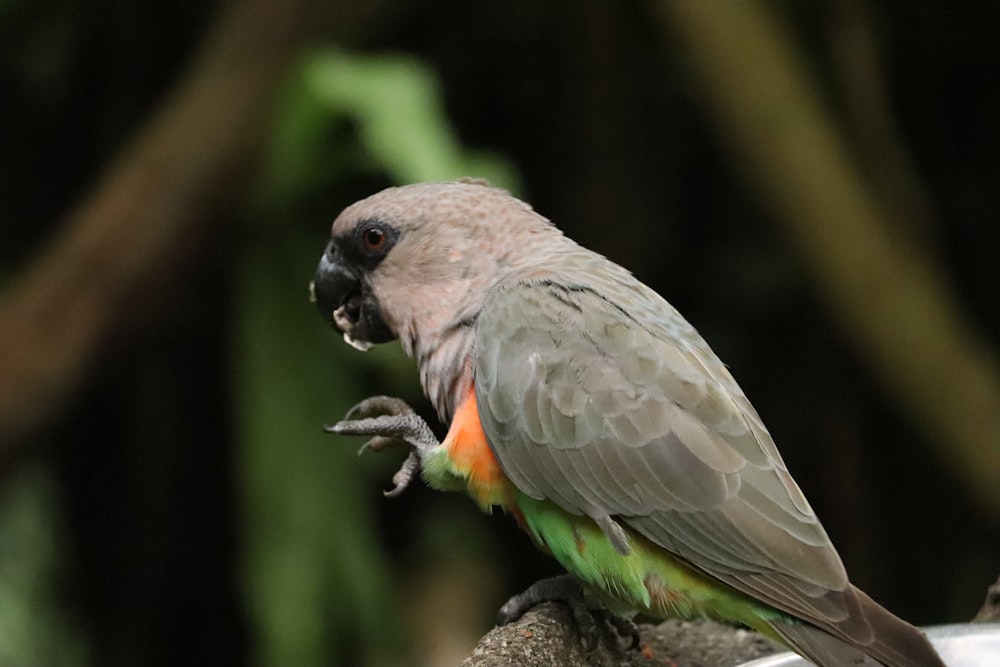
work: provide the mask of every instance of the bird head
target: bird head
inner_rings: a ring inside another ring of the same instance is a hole
[[[410,353],[417,338],[427,337],[476,315],[487,290],[553,240],[566,237],[527,204],[498,189],[489,187],[482,181],[466,180],[448,183],[428,183],[389,188],[347,207],[334,221],[331,236],[310,287],[312,296],[324,318],[354,347],[364,350],[399,337]]]

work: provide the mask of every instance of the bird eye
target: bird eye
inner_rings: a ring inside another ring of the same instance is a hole
[[[386,245],[388,237],[385,231],[378,227],[369,227],[362,232],[362,240],[366,248],[371,251],[378,251],[383,249]]]

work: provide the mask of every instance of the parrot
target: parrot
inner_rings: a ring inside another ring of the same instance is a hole
[[[500,608],[500,622],[510,622],[542,600],[569,602],[580,631],[594,627],[588,607],[608,611],[617,630],[638,639],[630,618],[707,618],[752,628],[821,666],[874,665],[889,667],[944,667],[924,633],[886,610],[850,582],[836,549],[783,461],[766,427],[725,365],[696,330],[670,303],[619,265],[573,241],[527,203],[479,179],[393,186],[348,206],[337,217],[309,289],[324,318],[351,345],[363,351],[396,339],[418,366],[421,388],[447,430],[443,440],[401,399],[378,395],[361,402],[328,432],[371,438],[362,449],[404,445],[409,452],[386,495],[397,495],[419,476],[435,490],[466,492],[484,511],[501,510],[513,516],[537,547],[554,558],[568,573],[538,582]]]

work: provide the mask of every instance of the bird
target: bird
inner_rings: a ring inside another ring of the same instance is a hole
[[[321,314],[346,342],[362,351],[396,339],[417,365],[422,388],[448,432],[442,440],[403,400],[384,395],[365,399],[327,431],[370,438],[365,447],[376,451],[401,443],[409,452],[387,495],[399,495],[418,475],[435,490],[464,491],[485,511],[500,509],[512,516],[538,547],[559,562],[568,574],[539,581],[500,609],[500,620],[510,622],[540,600],[565,599],[582,629],[593,630],[592,607],[608,610],[618,629],[637,637],[629,618],[709,618],[753,628],[823,667],[870,664],[891,667],[939,667],[944,665],[923,632],[889,612],[851,583],[834,545],[783,461],[767,428],[725,365],[696,330],[669,302],[623,267],[573,241],[527,203],[478,179],[393,186],[348,206],[336,218],[310,287]]]

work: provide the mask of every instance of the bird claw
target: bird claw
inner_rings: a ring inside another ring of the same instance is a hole
[[[392,447],[407,447],[406,443],[398,438],[382,436],[374,436],[362,445],[357,452],[359,456],[368,451],[379,452]]]
[[[641,640],[637,624],[632,619],[620,616],[608,611],[604,615],[605,620],[611,627],[618,636],[624,639],[628,639],[629,643],[627,650],[636,650],[640,648]]]
[[[640,646],[640,638],[637,626],[633,621],[616,615],[603,608],[593,608],[587,605],[586,597],[579,581],[571,575],[562,575],[540,580],[521,593],[510,598],[501,608],[498,613],[498,621],[500,625],[505,625],[516,620],[533,607],[543,602],[554,601],[563,602],[568,606],[585,650],[590,651],[595,650],[601,638],[608,638],[609,631],[613,634],[615,646],[618,646],[618,638],[625,638],[629,640],[628,650],[634,650]]]
[[[393,488],[383,493],[388,497],[395,497],[401,494],[420,473],[422,456],[439,444],[426,421],[416,414],[408,404],[399,398],[384,396],[375,396],[364,400],[352,407],[341,421],[331,426],[324,426],[324,431],[342,435],[372,436],[358,451],[359,456],[366,450],[377,451],[402,446],[410,448],[410,452],[398,471],[392,476]]]
[[[393,475],[392,480],[394,488],[383,492],[383,496],[393,498],[399,496],[419,474],[421,466],[419,456],[412,450],[397,472]]]
[[[414,411],[406,402],[399,398],[379,395],[370,397],[361,401],[350,408],[343,421],[354,421],[360,418],[373,417],[388,415],[394,416],[405,415],[415,415]]]

